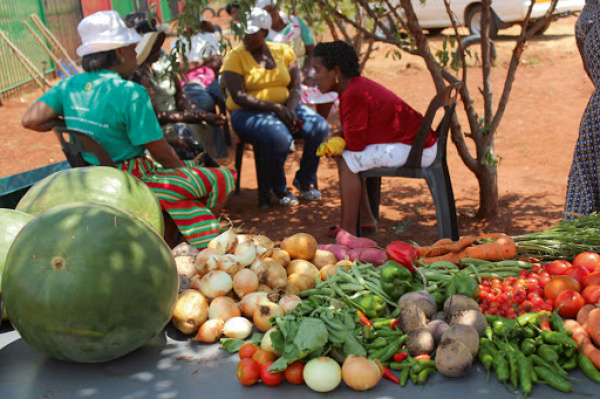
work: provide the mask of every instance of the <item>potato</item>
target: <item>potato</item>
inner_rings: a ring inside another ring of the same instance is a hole
[[[293,285],[297,286],[300,291],[304,291],[315,287],[315,280],[305,274],[292,274],[288,276],[288,282],[293,284]]]
[[[443,375],[447,377],[457,378],[465,375],[472,365],[473,357],[469,348],[459,341],[455,340],[442,341],[442,343],[437,347],[435,360],[437,370]]]
[[[456,313],[452,316],[450,320],[450,324],[460,324],[467,325],[474,328],[478,332],[480,339],[484,334],[486,326],[487,328],[488,323],[483,313],[479,310],[468,309]]]
[[[327,265],[320,269],[320,281],[324,281],[328,279],[328,277],[336,275],[337,273],[338,266],[332,265]]]
[[[305,233],[297,233],[284,239],[280,244],[280,248],[288,252],[292,259],[297,259],[310,260],[314,258],[317,248],[317,241],[312,235]]]
[[[285,268],[275,261],[268,263],[266,273],[266,283],[269,287],[274,288],[284,287],[287,282],[287,273]]]
[[[435,300],[431,294],[423,290],[419,290],[421,291],[416,291],[407,293],[403,295],[399,298],[398,305],[400,310],[408,304],[415,305],[424,312],[425,316],[428,318],[432,317],[437,311],[437,306]]]
[[[446,314],[449,319],[456,313],[461,311],[470,309],[475,310],[480,310],[478,303],[472,298],[466,295],[461,294],[453,295],[446,299],[443,306],[443,310]]]
[[[473,358],[477,355],[479,347],[479,335],[473,327],[465,325],[459,324],[452,324],[442,335],[440,343],[442,344],[446,341],[459,341],[465,345],[469,350]]]
[[[321,249],[317,249],[314,257],[311,262],[320,270],[327,265],[332,265],[336,263],[337,259],[334,254],[330,251]]]
[[[299,296],[301,291],[300,290],[295,284],[291,283],[290,284],[289,280],[285,287],[285,290],[286,294],[290,295],[294,295]]]
[[[305,260],[299,259],[292,260],[287,266],[286,269],[288,275],[297,274],[304,274],[314,279],[315,276],[319,273],[319,269],[314,265],[310,262]]]
[[[412,356],[416,356],[424,354],[430,354],[435,348],[435,340],[432,334],[428,328],[422,327],[423,328],[413,329],[407,333],[407,338],[406,345],[410,355]]]
[[[275,248],[274,247],[272,255],[271,253],[271,258],[278,262],[284,267],[286,267],[291,260],[290,254],[286,251],[280,248]]]

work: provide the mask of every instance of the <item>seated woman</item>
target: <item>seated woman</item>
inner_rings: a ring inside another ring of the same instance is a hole
[[[342,205],[341,225],[330,228],[329,234],[334,235],[342,229],[356,235],[358,210],[360,209],[362,231],[374,231],[377,226],[377,221],[371,211],[365,185],[357,173],[371,168],[400,166],[405,163],[423,117],[395,94],[381,85],[367,78],[360,76],[360,68],[357,55],[353,47],[342,40],[317,44],[314,53],[314,63],[317,84],[321,91],[336,91],[340,99],[340,119],[341,131],[335,135],[342,135],[346,142],[346,150],[337,158]],[[437,148],[437,134],[432,131],[428,136],[422,158],[422,166],[430,166],[435,159]]]
[[[145,89],[138,84],[125,80],[137,67],[135,47],[141,38],[134,30],[127,27],[116,11],[103,11],[89,16],[82,20],[78,27],[82,42],[76,53],[82,57],[83,73],[66,78],[49,90],[35,103],[31,106],[22,118],[22,124],[26,128],[41,132],[48,131],[57,126],[64,126],[84,132],[100,142],[120,169],[132,174],[146,183],[152,190],[160,201],[162,208],[168,212],[187,241],[198,248],[206,247],[209,241],[218,234],[219,222],[210,209],[218,210],[234,186],[235,172],[225,168],[206,168],[196,167],[193,161],[182,162],[165,139]],[[144,156],[145,150],[149,151],[152,158]]]
[[[314,79],[313,58],[313,54],[315,43],[313,35],[309,27],[300,17],[293,15],[287,15],[279,9],[278,0],[257,0],[256,7],[262,8],[269,13],[273,22],[266,40],[281,43],[285,43],[291,46],[296,56],[296,62],[301,73],[301,103],[314,105],[318,114],[327,118],[333,105],[337,100],[337,92],[322,93],[315,85]]]
[[[292,134],[304,139],[304,149],[299,169],[296,174],[293,183],[300,191],[301,198],[308,200],[320,200],[321,194],[315,187],[319,158],[315,155],[319,145],[328,134],[329,128],[327,121],[307,106],[300,104],[300,75],[292,49],[284,44],[265,42],[271,22],[270,14],[259,8],[253,8],[247,19],[243,44],[230,51],[225,59],[223,67],[223,76],[228,94],[226,104],[231,113],[231,125],[237,134],[254,138],[264,143],[270,178],[271,188],[282,206],[295,206],[299,204],[298,198],[288,191],[284,167],[290,145],[293,139]]]
[[[162,49],[166,36],[164,32],[149,31],[137,47],[139,65],[132,77],[133,81],[145,87],[148,92],[158,119],[169,142],[185,139],[191,136],[204,143],[209,154],[217,158],[227,157],[227,152],[224,142],[222,130],[214,129],[225,122],[224,117],[216,114],[192,107],[177,75],[172,74],[170,56]],[[133,26],[139,33],[146,32],[147,19]],[[179,156],[184,154],[179,150]],[[214,126],[207,126],[204,122]]]

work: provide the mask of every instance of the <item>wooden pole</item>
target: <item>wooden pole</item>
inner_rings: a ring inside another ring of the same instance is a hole
[[[25,20],[23,23],[26,27],[32,34],[35,39],[39,42],[42,47],[46,52],[52,59],[57,67],[61,70],[65,77],[72,75],[72,73],[66,70],[59,60],[52,51],[53,50],[49,49],[44,41],[33,29]]]
[[[38,80],[40,75],[42,81],[49,87],[52,87],[52,85],[35,66],[10,40],[4,34],[0,29],[0,36],[13,51],[19,60],[24,66],[28,72],[40,87],[43,91],[45,89],[44,85]]]
[[[71,65],[76,72],[81,72],[81,70],[69,55],[68,53],[61,44],[58,40],[52,33],[43,23],[36,14],[31,14],[29,17],[38,28],[48,41],[54,44],[63,54],[65,58]]]

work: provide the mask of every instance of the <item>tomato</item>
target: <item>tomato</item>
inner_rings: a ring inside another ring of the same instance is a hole
[[[252,356],[253,361],[254,360],[261,366],[269,362],[274,362],[276,359],[275,354],[271,352],[260,349],[259,350],[255,352]]]
[[[590,285],[593,285],[600,284],[600,270],[596,272],[590,273],[585,279],[582,286],[586,287]]]
[[[574,290],[565,290],[560,292],[556,298],[555,304],[558,309],[558,314],[563,317],[575,319],[580,309],[585,305],[585,301],[582,295],[578,292]]]
[[[590,272],[585,267],[581,266],[574,266],[570,268],[565,272],[565,275],[572,277],[577,280],[581,285],[585,279],[589,274]]]
[[[240,359],[251,358],[254,354],[256,352],[260,349],[257,345],[250,343],[245,343],[240,347],[239,351],[239,355]]]
[[[539,279],[538,278],[538,283],[541,288],[545,288],[546,284],[553,278],[547,273],[541,273]]]
[[[265,385],[272,386],[276,386],[282,383],[283,379],[283,376],[281,372],[273,373],[268,371],[269,367],[274,363],[272,362],[267,362],[260,367],[260,378]]]
[[[573,266],[580,266],[584,267],[591,273],[598,271],[600,271],[600,255],[594,252],[587,251],[589,252],[584,252],[579,254],[574,258],[573,262]]]
[[[600,284],[593,284],[595,285],[590,285],[585,288],[584,289],[581,294],[587,304],[596,304],[599,302],[600,298]]]
[[[245,358],[240,361],[237,367],[237,377],[243,385],[251,386],[257,383],[260,377],[260,365],[255,361],[250,358]]]
[[[284,372],[285,379],[292,384],[303,384],[304,382],[303,372],[305,364],[299,361],[295,361],[289,365]]]
[[[548,299],[555,300],[559,293],[566,290],[573,290],[578,292],[581,290],[581,286],[579,282],[572,277],[568,276],[560,276],[560,275],[552,278],[546,285],[544,289],[544,296]]]
[[[572,266],[570,262],[563,260],[555,260],[548,265],[546,269],[547,272],[553,275],[564,275],[567,269],[568,269]]]

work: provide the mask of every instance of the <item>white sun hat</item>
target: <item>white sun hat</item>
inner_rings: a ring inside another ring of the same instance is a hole
[[[165,39],[165,33],[161,31],[159,32],[150,32],[144,34],[141,41],[137,44],[136,49],[137,60],[138,66],[142,65],[146,61],[150,55],[153,48],[157,40],[161,40],[161,46]]]
[[[97,12],[83,19],[78,26],[78,31],[82,41],[82,45],[76,49],[77,54],[81,57],[88,55],[124,47],[140,42],[142,38],[134,29],[128,28],[120,16],[115,10]]]
[[[277,1],[275,0],[257,0],[255,4],[255,7],[262,8],[264,8],[268,6],[272,6],[273,7],[277,5]]]
[[[266,11],[261,8],[253,7],[250,14],[247,17],[246,26],[244,32],[251,35],[257,33],[261,29],[270,29],[272,24],[272,20],[270,15]]]

